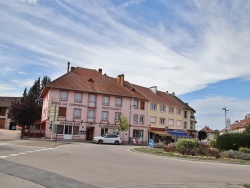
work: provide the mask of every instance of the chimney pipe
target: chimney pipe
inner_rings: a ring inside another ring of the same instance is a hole
[[[70,64],[70,62],[68,62],[67,73],[69,72]]]
[[[100,68],[99,67],[98,72],[102,74],[102,69]]]
[[[120,77],[120,83],[123,87],[124,85],[124,74],[121,74]]]

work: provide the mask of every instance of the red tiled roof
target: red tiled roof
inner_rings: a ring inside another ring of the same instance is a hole
[[[211,129],[207,126],[206,126],[199,131],[203,131],[209,133],[214,133],[214,130]]]
[[[250,118],[246,118],[246,119],[239,121],[241,122],[236,122],[230,125],[230,129],[233,130],[241,128],[244,128],[248,125],[250,125]]]
[[[90,69],[77,67],[72,70],[66,74],[60,77],[48,84],[46,86],[41,95],[41,97],[44,97],[47,92],[51,87],[61,89],[80,91],[90,92],[121,96],[130,97],[135,97],[137,98],[146,100],[146,98],[142,95],[141,94],[126,87],[121,86],[118,82],[116,78],[110,77],[102,74],[96,70],[94,69]],[[130,83],[125,82],[126,86]]]
[[[161,91],[157,91],[155,94],[150,88],[148,88],[141,86],[133,84],[134,87],[145,96],[148,100],[159,103],[166,104],[173,106],[179,107],[183,107],[183,105],[176,100],[171,94],[165,93]]]
[[[19,100],[22,98],[20,97],[0,97],[0,107],[10,107],[12,101]]]

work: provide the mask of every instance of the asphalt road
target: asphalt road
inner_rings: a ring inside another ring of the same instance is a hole
[[[34,184],[34,187],[113,187],[145,187],[149,188],[154,187],[192,187],[197,188],[201,187],[205,188],[210,187],[220,188],[229,187],[239,187],[236,185],[250,183],[250,165],[245,165],[225,164],[182,160],[141,154],[128,151],[135,146],[121,145],[117,146],[113,145],[101,145],[86,143],[73,143],[53,148],[49,148],[29,146],[24,146],[0,143],[0,180],[5,177],[9,178],[13,177],[12,182],[23,180]],[[0,187],[3,184],[0,182]]]

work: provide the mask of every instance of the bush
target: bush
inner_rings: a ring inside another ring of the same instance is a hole
[[[163,148],[164,147],[164,143],[162,142],[154,144],[154,148]]]
[[[186,155],[191,155],[191,150],[193,154],[193,149],[197,146],[197,142],[193,139],[179,139],[176,144],[176,146],[178,153],[183,154],[181,155],[188,154]]]
[[[229,151],[225,151],[221,153],[221,157],[224,158],[240,159],[245,160],[250,160],[250,153],[245,153],[233,150],[227,150]]]
[[[164,146],[164,151],[167,152],[175,152],[176,150],[176,144],[174,143],[169,144]]]
[[[246,153],[250,153],[250,148],[242,147],[240,149],[239,147],[239,152]]]
[[[214,139],[215,140],[211,140],[209,144],[211,146],[209,147],[215,148],[216,146],[216,140]]]
[[[219,137],[218,138],[216,143],[216,147],[220,150],[224,151],[227,150],[237,150],[241,147],[245,147],[249,148],[250,146],[250,134],[242,133],[235,133],[231,134],[224,134]]]

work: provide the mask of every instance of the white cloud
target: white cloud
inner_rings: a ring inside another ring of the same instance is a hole
[[[21,2],[29,4],[37,4],[37,0],[20,0]]]
[[[19,72],[16,73],[23,75],[27,75],[27,73],[19,71]]]
[[[168,17],[157,17],[155,21],[150,22],[142,16],[135,17],[131,15],[125,7],[132,5],[144,5],[140,0],[128,1],[120,5],[124,8],[114,12],[110,11],[110,7],[114,7],[113,3],[96,1],[90,2],[70,0],[72,1],[54,1],[57,7],[48,6],[49,2],[40,1],[38,6],[29,6],[24,3],[18,4],[14,1],[1,2],[6,6],[0,19],[0,23],[5,26],[0,34],[1,43],[19,50],[16,55],[20,60],[11,59],[12,54],[7,55],[9,59],[9,66],[20,72],[22,67],[28,65],[32,66],[36,65],[41,66],[49,70],[54,69],[55,75],[66,72],[66,65],[69,60],[72,66],[77,66],[96,69],[101,68],[109,75],[116,76],[124,72],[125,78],[133,83],[148,86],[158,85],[161,90],[175,91],[178,95],[206,87],[210,83],[214,83],[226,79],[249,75],[250,64],[248,62],[250,55],[248,51],[250,47],[250,20],[248,16],[250,9],[250,2],[246,1],[225,1],[189,1],[194,10],[185,9],[181,6],[171,7],[176,17],[176,23],[167,24],[163,21]],[[7,58],[0,54],[0,64],[4,63]],[[28,3],[37,3],[37,1],[24,1]],[[161,1],[168,6],[167,1]]]
[[[205,98],[196,100],[188,104],[193,107],[197,112],[195,115],[196,116],[197,124],[199,128],[200,129],[206,125],[213,129],[217,129],[221,130],[221,129],[225,128],[225,111],[221,109],[225,107],[229,110],[226,115],[226,117],[231,119],[231,123],[235,122],[236,120],[240,120],[244,119],[245,115],[250,113],[250,101],[248,100],[240,99],[229,97],[218,96],[214,95],[215,96],[209,96]]]

